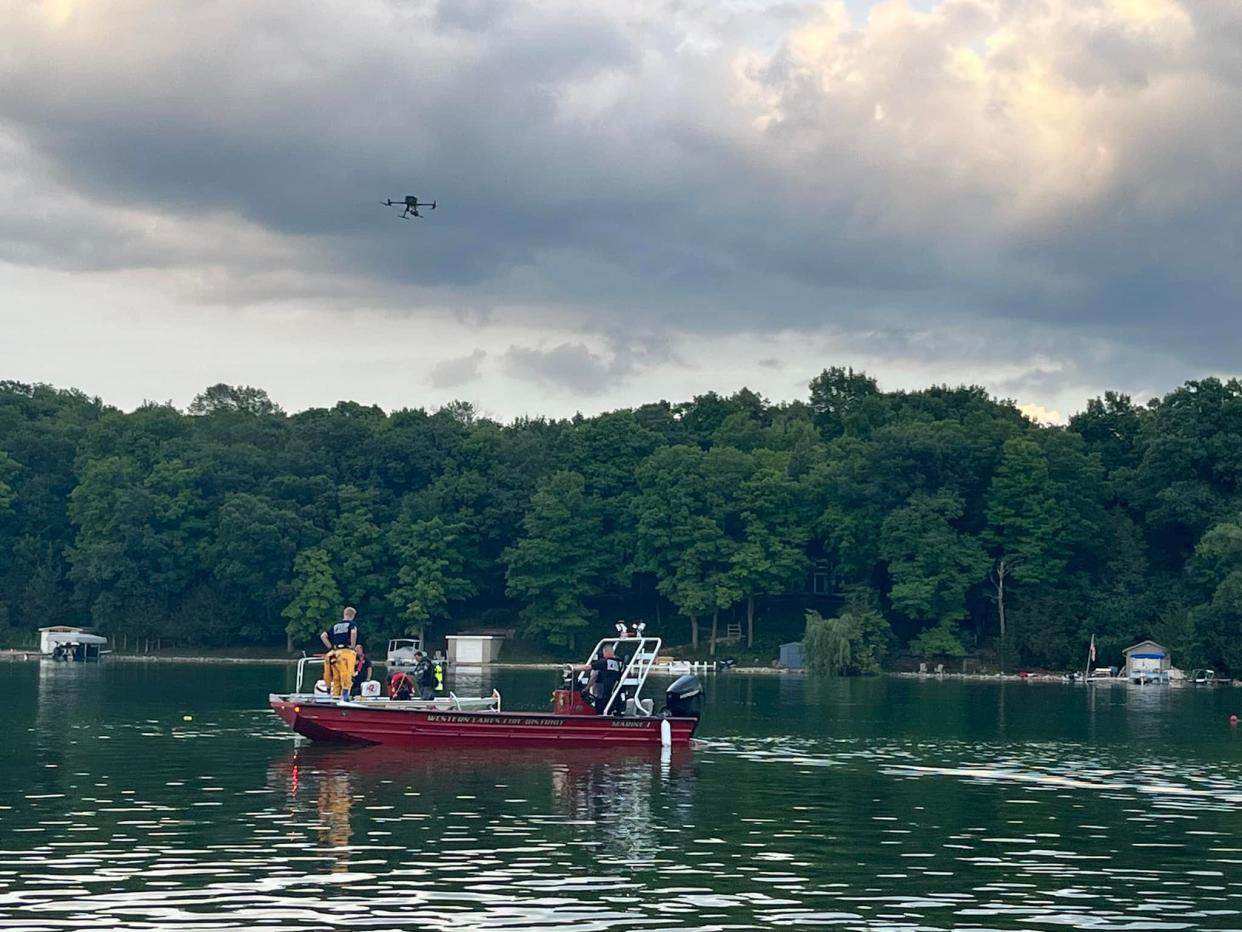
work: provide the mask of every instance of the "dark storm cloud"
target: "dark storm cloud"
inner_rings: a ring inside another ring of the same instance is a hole
[[[1060,360],[1043,377],[1052,382],[1089,368],[1106,379],[1145,376],[1156,356],[1197,368],[1234,365],[1242,329],[1231,313],[1242,287],[1236,256],[1242,152],[1242,14],[1236,5],[1148,0],[949,1],[926,14],[887,4],[860,31],[833,8],[779,4],[726,14],[718,4],[427,3],[162,0],[148,3],[93,0],[53,13],[32,4],[0,16],[0,190],[18,206],[0,219],[0,259],[75,268],[186,268],[221,301],[291,293],[401,308],[483,306],[587,331],[608,343],[604,356],[573,340],[547,349],[512,347],[501,356],[505,372],[582,391],[637,371],[631,334],[854,330],[891,355],[943,353],[1039,352]],[[400,221],[377,201],[408,194],[439,201],[424,221]],[[477,376],[482,355],[442,361],[430,374],[442,386]]]

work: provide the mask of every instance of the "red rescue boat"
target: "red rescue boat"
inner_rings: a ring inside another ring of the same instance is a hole
[[[277,715],[298,733],[315,741],[417,746],[438,744],[591,746],[688,745],[699,722],[702,688],[695,676],[681,676],[666,690],[664,709],[655,713],[652,700],[641,698],[641,692],[660,649],[661,639],[643,636],[641,624],[628,631],[619,624],[620,635],[599,641],[588,661],[602,657],[605,646],[611,646],[622,663],[623,673],[598,714],[585,693],[587,678],[567,669],[564,684],[553,693],[552,711],[502,711],[498,692],[488,699],[460,700],[453,696],[429,701],[411,700],[401,701],[379,697],[341,701],[313,693],[272,694],[268,701]]]

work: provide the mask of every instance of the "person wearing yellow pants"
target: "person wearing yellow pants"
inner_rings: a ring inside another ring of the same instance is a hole
[[[343,619],[321,633],[321,640],[328,652],[324,658],[325,678],[333,697],[348,700],[356,662],[355,648],[358,640],[357,626],[355,621],[356,611],[353,607],[346,607],[343,612]]]
[[[332,649],[324,658],[325,679],[333,698],[349,699],[356,665],[356,656],[355,651],[348,647]]]

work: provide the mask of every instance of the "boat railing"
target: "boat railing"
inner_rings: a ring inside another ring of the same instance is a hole
[[[294,692],[296,694],[302,694],[306,668],[308,664],[323,666],[324,659],[322,655],[305,655],[298,659]],[[453,691],[449,691],[448,697],[453,704],[455,709],[459,711],[463,710],[461,700]],[[491,698],[494,702],[496,711],[501,711],[501,695],[498,690],[493,689]]]
[[[300,694],[303,686],[305,668],[308,663],[313,663],[323,666],[323,655],[304,655],[298,660],[294,692]]]
[[[592,660],[599,656],[605,645],[613,645],[613,649],[635,647],[603,711],[602,715],[610,715],[623,692],[630,698],[637,700],[656,660],[662,643],[660,638],[621,636],[621,637],[602,639],[591,656]]]

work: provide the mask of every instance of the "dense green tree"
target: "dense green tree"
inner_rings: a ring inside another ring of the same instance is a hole
[[[372,632],[392,632],[396,629],[393,607],[389,598],[395,573],[393,554],[380,524],[386,523],[377,492],[347,484],[338,491],[339,511],[332,524],[331,531],[321,544],[331,558],[334,576],[346,601],[358,609],[360,626],[365,625]]]
[[[188,409],[190,414],[195,415],[238,413],[259,416],[265,416],[283,413],[280,408],[271,400],[266,391],[248,386],[231,386],[223,383],[219,383],[208,388],[194,398]]]
[[[523,524],[524,536],[506,553],[508,592],[526,602],[521,614],[525,634],[545,637],[554,643],[574,647],[576,635],[596,617],[587,602],[600,591],[602,581],[610,575],[610,559],[603,532],[603,511],[598,500],[586,492],[584,477],[568,470],[552,474],[536,491]]]
[[[738,491],[741,537],[731,556],[732,575],[740,592],[747,601],[747,646],[753,646],[755,601],[757,596],[783,593],[792,589],[805,577],[810,564],[806,549],[810,538],[810,517],[805,486],[790,475],[791,456],[778,454],[770,454],[758,458],[755,471],[740,486]]]
[[[810,382],[810,407],[815,424],[826,439],[846,434],[866,435],[875,427],[880,425],[887,417],[886,405],[875,380],[861,372],[856,372],[851,368],[831,367],[824,370]]]
[[[1221,521],[1204,534],[1196,549],[1191,569],[1202,595],[1202,601],[1194,607],[1190,618],[1191,636],[1207,660],[1223,669],[1242,670],[1242,549],[1242,516]]]
[[[400,559],[396,585],[390,596],[406,626],[405,633],[417,634],[424,642],[426,627],[448,617],[452,605],[478,594],[473,581],[467,574],[467,557],[461,546],[458,526],[447,524],[437,516],[428,520],[399,522],[393,527],[392,544]]]
[[[730,418],[738,415],[764,424],[768,406],[760,396],[748,389],[743,388],[731,397],[723,397],[712,391],[696,397],[691,401],[674,407],[673,414],[680,423],[679,439],[704,447],[710,446],[715,436]]]
[[[1142,421],[1143,442],[1138,464],[1127,477],[1125,498],[1142,512],[1156,558],[1170,570],[1189,558],[1202,534],[1216,522],[1228,516],[1242,480],[1242,386],[1235,379],[1224,382],[1211,378],[1187,383],[1164,398]]]
[[[960,627],[953,619],[947,617],[923,630],[910,641],[909,647],[912,654],[921,657],[963,657],[967,651],[962,641]]]
[[[998,616],[998,627],[1003,651],[1006,635],[1006,597],[1016,583],[1034,587],[1049,584],[1063,572],[1066,562],[1064,533],[1067,525],[1066,503],[1054,493],[1044,452],[1036,441],[1019,437],[1005,441],[1001,460],[988,491],[986,507],[987,530],[984,536],[992,561],[990,580],[993,586]]]
[[[335,621],[342,608],[342,599],[333,575],[331,558],[324,549],[316,547],[304,550],[297,554],[293,567],[292,600],[281,612],[286,621],[287,649],[292,650],[296,644],[310,642]]]
[[[881,553],[887,565],[892,582],[889,598],[895,611],[914,622],[917,628],[940,625],[955,627],[968,619],[966,598],[969,589],[983,579],[988,562],[977,538],[959,531],[955,524],[963,515],[961,499],[946,490],[933,496],[917,494],[903,507],[892,512],[884,521],[881,532]]]
[[[975,385],[888,392],[857,370],[830,367],[813,380],[806,399],[773,405],[749,389],[568,419],[525,418],[501,425],[466,404],[392,412],[349,401],[286,416],[261,389],[220,385],[205,390],[185,413],[168,404],[145,404],[125,413],[76,391],[0,381],[0,596],[7,640],[27,644],[38,624],[89,619],[124,645],[170,637],[200,644],[276,644],[301,594],[319,592],[321,614],[298,615],[316,634],[341,608],[337,587],[356,605],[369,638],[433,621],[433,635],[472,625],[520,625],[525,638],[563,641],[621,617],[657,621],[664,636],[683,631],[696,647],[700,621],[761,620],[755,648],[799,634],[806,608],[840,619],[858,599],[894,627],[903,651],[936,655],[974,648],[987,660],[1004,599],[1004,654],[1021,665],[1077,666],[1093,634],[1105,663],[1142,636],[1163,639],[1183,664],[1203,661],[1242,674],[1238,570],[1226,544],[1242,502],[1242,383],[1213,379],[1191,382],[1144,406],[1108,392],[1062,428],[1036,424]]]
[[[1128,395],[1106,392],[1103,398],[1089,399],[1086,410],[1069,418],[1069,429],[1081,435],[1110,473],[1135,467],[1138,461],[1145,411],[1136,406]]]
[[[743,592],[732,561],[739,543],[729,532],[733,516],[725,502],[735,499],[730,495],[744,479],[751,464],[745,454],[727,447],[707,452],[684,444],[657,450],[639,467],[638,478],[640,491],[635,500],[637,535],[636,568],[656,575],[658,591],[690,620],[692,644],[697,647],[699,639],[698,619],[711,612],[714,623],[719,611],[742,598]]]
[[[233,627],[232,638],[267,644],[278,639],[285,629],[281,612],[292,596],[292,567],[299,546],[315,536],[314,532],[292,509],[278,505],[265,498],[245,493],[231,493],[223,498],[216,512],[213,539],[204,556],[212,567],[213,595],[220,600],[212,614],[201,618],[212,618],[217,625],[222,618],[228,617]],[[206,594],[198,595],[199,605],[206,605]]]
[[[203,551],[209,529],[208,508],[199,491],[196,472],[179,459],[158,461],[147,471],[130,459],[109,457],[89,463],[70,499],[70,514],[79,531],[70,553],[73,577],[88,599],[94,623],[108,631],[145,637],[158,636],[159,622],[189,590],[204,569]]]
[[[15,497],[15,493],[12,487],[6,480],[11,480],[18,471],[18,464],[2,450],[0,450],[0,518],[10,511]]]

